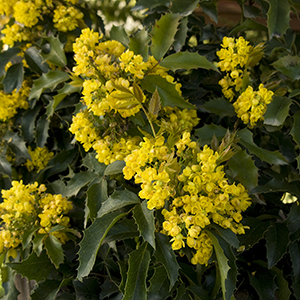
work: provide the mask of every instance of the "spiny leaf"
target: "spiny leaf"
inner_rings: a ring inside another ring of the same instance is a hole
[[[146,0],[139,0],[136,4],[132,9],[133,10],[151,9],[152,9],[158,6],[169,6],[171,2],[170,0],[154,0],[150,1]]]
[[[290,16],[289,18],[290,12],[290,5],[288,0],[266,0],[269,4],[269,9],[267,13],[267,20],[269,32],[269,39],[272,39],[273,36],[277,36],[279,37],[283,35],[290,26],[289,27]]]
[[[103,175],[105,176],[109,175],[113,175],[122,173],[122,171],[125,166],[125,162],[123,161],[118,160],[108,165],[105,170]]]
[[[150,285],[148,291],[148,295],[147,299],[149,300],[153,299],[159,300],[163,300],[167,298],[170,295],[169,290],[169,282],[167,274],[165,269],[163,266],[159,266],[154,269],[154,273],[150,280]]]
[[[129,267],[127,275],[127,278],[125,286],[125,291],[124,295],[123,300],[147,300],[147,288],[146,281],[150,260],[150,253],[147,249],[147,242],[144,242],[138,249],[134,251],[129,254]]]
[[[4,175],[8,175],[10,178],[12,174],[12,170],[11,165],[7,160],[6,156],[1,153],[0,154],[0,173],[2,173]]]
[[[48,256],[57,269],[62,262],[63,264],[64,258],[64,253],[62,247],[62,245],[56,237],[51,234],[50,234],[46,237],[45,242],[45,248],[47,252]]]
[[[262,160],[272,165],[283,165],[287,164],[287,162],[285,158],[278,150],[274,151],[269,151],[259,147],[253,142],[253,135],[251,131],[246,128],[243,129],[239,131],[238,130],[237,136],[239,139],[239,143],[243,145],[251,154],[254,154]]]
[[[23,117],[21,120],[21,127],[22,135],[29,144],[31,144],[34,138],[35,129],[34,131],[36,119],[42,107],[42,106],[37,105],[31,110],[32,109],[27,109],[23,116]]]
[[[147,201],[143,201],[141,204],[137,204],[134,209],[133,212],[133,216],[137,225],[138,225],[139,231],[141,235],[144,239],[146,241],[155,249],[155,228],[153,211],[148,209],[147,206]]]
[[[64,50],[64,46],[60,41],[58,37],[55,37],[52,35],[48,37],[44,37],[43,39],[48,42],[50,46],[50,50],[48,53],[42,52],[41,54],[44,59],[44,61],[48,61],[59,67],[65,67],[67,64],[67,59]]]
[[[112,212],[114,213],[107,214],[100,218],[97,218],[93,224],[84,231],[84,236],[80,244],[80,249],[78,253],[79,257],[79,262],[78,273],[77,278],[82,282],[82,278],[88,275],[92,269],[94,265],[98,251],[104,239],[111,228],[118,220],[122,218],[126,214],[121,214],[118,212]]]
[[[24,53],[24,57],[31,70],[38,74],[38,75],[42,75],[42,73],[46,73],[48,71],[49,67],[46,63],[43,63],[43,58],[40,53],[37,49],[36,47],[29,47]]]
[[[294,56],[288,55],[280,58],[272,64],[275,68],[278,71],[289,77],[294,80],[296,80],[300,79],[300,57],[298,56]]]
[[[220,140],[225,136],[227,129],[219,125],[213,124],[209,124],[211,125],[204,125],[203,127],[196,129],[195,130],[195,134],[198,138],[201,146],[203,146],[207,144],[210,144],[214,136]]]
[[[16,133],[12,132],[8,130],[3,138],[5,140],[6,140],[8,145],[17,156],[23,157],[27,159],[31,160],[31,157],[29,153],[24,140]]]
[[[300,281],[300,258],[299,254],[300,248],[300,241],[294,241],[294,242],[289,244],[289,251],[291,258],[292,263],[293,273],[295,280],[295,282]]]
[[[276,274],[275,283],[278,287],[276,294],[278,300],[283,300],[290,299],[290,295],[292,294],[289,287],[289,284],[285,278],[284,279],[283,271],[278,268],[274,266],[271,270],[271,271],[275,276]]]
[[[156,258],[157,261],[161,263],[165,267],[170,283],[169,289],[170,291],[176,282],[179,274],[179,266],[176,257],[169,241],[169,239],[166,235],[159,233],[155,233],[156,239],[156,250],[154,254]]]
[[[136,55],[140,54],[143,57],[144,61],[147,61],[149,52],[149,47],[150,37],[147,31],[146,31],[144,27],[143,29],[137,32],[134,36],[130,37],[129,50],[133,51],[135,54]]]
[[[149,104],[149,113],[155,120],[157,117],[161,107],[161,103],[159,95],[156,89],[152,96],[150,101]]]
[[[5,74],[5,67],[9,61],[11,61],[20,51],[21,53],[21,49],[14,47],[7,49],[7,50],[0,53],[0,77]]]
[[[46,115],[44,115],[38,120],[36,128],[36,134],[37,146],[43,148],[45,145],[47,141],[48,136],[49,136],[48,132],[50,123],[50,121],[48,120]]]
[[[222,98],[214,99],[212,99],[204,103],[200,108],[202,110],[206,112],[214,113],[215,114],[221,118],[228,116],[230,117],[235,116],[235,112],[232,104],[227,100],[223,97]]]
[[[133,84],[133,91],[134,95],[139,102],[142,103],[144,100],[144,94],[142,90],[139,86],[138,84],[134,83]]]
[[[265,235],[267,252],[268,266],[269,269],[273,267],[284,254],[286,253],[289,240],[288,235],[289,237],[289,231],[285,224],[275,223],[273,224],[268,229],[268,230]]]
[[[183,108],[194,109],[196,108],[194,106],[183,99],[176,89],[174,84],[170,83],[164,78],[158,75],[148,75],[144,77],[144,78],[141,82],[142,87],[151,93],[154,93],[156,89],[160,97],[160,99],[164,107],[166,106]]]
[[[29,100],[34,99],[34,98],[39,99],[42,93],[47,89],[54,89],[57,85],[70,79],[68,73],[62,71],[56,70],[54,71],[49,71],[48,73],[44,73],[39,79],[35,80],[29,96]]]
[[[121,190],[123,191],[115,190],[112,195],[110,195],[108,199],[103,203],[98,213],[97,217],[99,218],[110,212],[114,211],[118,209],[126,206],[129,205],[140,203],[140,200],[136,194],[127,190]]]
[[[152,43],[150,47],[152,54],[157,61],[161,60],[167,51],[168,51],[174,40],[174,37],[176,33],[180,18],[179,14],[166,14],[161,17],[161,19],[156,22],[151,32],[152,38]]]
[[[175,71],[179,69],[186,69],[186,70],[202,68],[205,69],[210,69],[219,72],[217,67],[204,56],[202,56],[198,53],[185,51],[186,52],[180,52],[173,54],[170,55],[163,59],[160,63],[160,65],[173,71]]]
[[[258,185],[258,169],[255,165],[250,155],[247,154],[245,150],[241,151],[238,151],[234,156],[229,159],[228,164],[230,172],[230,175],[244,185],[249,191]]]
[[[184,0],[186,1],[178,0],[173,0],[171,9],[172,13],[178,13],[183,16],[187,16],[191,14],[196,8],[198,6],[199,0]]]
[[[13,64],[13,65],[9,67],[3,80],[2,83],[4,87],[4,92],[7,93],[11,93],[16,89],[17,92],[21,87],[23,82],[24,75],[24,71],[23,64],[22,62],[19,63]]]
[[[293,119],[294,119],[294,123],[292,128],[290,132],[290,133],[297,144],[299,148],[300,144],[300,111],[298,111],[298,112],[294,114]],[[297,160],[298,164],[298,168],[300,171],[300,161],[299,159]]]
[[[187,23],[188,25],[188,17],[182,17],[180,21],[179,28],[175,36],[175,41],[173,42],[173,46],[176,52],[180,51],[183,46],[184,46],[187,36],[188,28]]]
[[[120,42],[121,43],[126,46],[128,46],[129,40],[128,36],[124,28],[124,26],[117,26],[113,25],[110,31],[110,36],[111,40],[115,40]]]

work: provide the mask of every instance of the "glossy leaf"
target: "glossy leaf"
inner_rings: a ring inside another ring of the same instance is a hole
[[[183,69],[187,70],[196,69],[200,68],[213,70],[218,72],[218,68],[204,56],[202,56],[198,53],[185,51],[186,52],[180,52],[173,54],[170,55],[163,59],[160,63],[160,65],[173,71],[175,71],[179,69]]]
[[[201,3],[200,1],[200,6],[205,14],[210,17],[211,21],[212,20],[216,23],[218,23],[218,18],[217,3],[212,1],[202,1]]]
[[[129,48],[132,51],[137,55],[139,54],[143,57],[144,61],[147,61],[149,52],[149,47],[150,37],[148,33],[145,29],[141,29],[143,30],[138,31],[134,36],[130,37]]]
[[[64,52],[64,46],[60,41],[58,37],[55,37],[52,35],[48,37],[44,37],[43,39],[48,42],[50,46],[50,50],[48,53],[42,52],[41,54],[44,59],[44,61],[48,61],[59,67],[65,67],[67,64],[67,60],[66,56]]]
[[[272,165],[283,165],[287,164],[287,162],[285,158],[278,150],[274,151],[269,151],[259,147],[254,143],[253,138],[253,133],[249,130],[245,128],[237,132],[237,138],[239,138],[239,143],[243,145],[250,153],[255,155],[261,159],[261,160],[266,162]]]
[[[150,285],[148,291],[147,300],[163,300],[167,298],[170,295],[169,290],[169,280],[165,269],[163,266],[159,266],[154,269],[154,273],[150,280]]]
[[[16,89],[17,92],[21,87],[23,82],[24,74],[23,63],[21,62],[19,63],[13,64],[13,65],[9,67],[3,80],[2,83],[4,87],[4,92],[7,93],[11,93]]]
[[[293,126],[291,129],[290,133],[292,136],[295,142],[296,142],[299,148],[300,144],[300,111],[296,112],[293,117],[294,121]],[[298,168],[300,171],[300,161],[299,159],[297,160],[298,164]]]
[[[129,205],[136,204],[140,203],[140,200],[138,196],[134,193],[127,190],[116,190],[109,197],[105,202],[103,202],[97,216],[99,218],[103,216],[108,213]]]
[[[168,7],[170,5],[171,1],[169,0],[153,0],[150,2],[147,0],[139,0],[133,8],[132,10],[152,9],[158,6],[163,6],[163,5]]]
[[[283,271],[278,268],[274,266],[271,270],[272,273],[276,275],[275,282],[275,283],[278,287],[278,289],[276,291],[276,295],[278,300],[281,300],[290,299],[291,291],[289,287],[289,283],[287,281],[284,277]]]
[[[47,139],[49,135],[48,133],[49,129],[50,121],[48,120],[46,115],[44,115],[38,120],[36,128],[36,137],[37,147],[39,147],[43,148],[45,145],[47,141]]]
[[[27,140],[29,144],[33,141],[34,137],[34,132],[36,119],[40,111],[41,107],[41,106],[36,105],[33,109],[27,109],[23,116],[22,120],[21,121],[21,129],[23,137]]]
[[[35,80],[29,96],[29,100],[34,99],[39,99],[42,93],[47,89],[54,89],[57,85],[70,79],[68,73],[62,71],[56,70],[54,71],[49,71],[48,73],[44,73],[39,79]]]
[[[239,241],[236,234],[231,230],[229,229],[225,229],[218,225],[213,223],[213,224],[210,225],[210,231],[214,233],[216,236],[216,234],[218,235],[228,243],[228,244],[237,249],[239,248]]]
[[[42,299],[47,300],[52,300],[56,298],[57,293],[58,293],[61,286],[61,281],[53,279],[49,280],[50,279],[47,280],[42,282],[38,284],[38,288],[37,286],[31,295],[31,300],[38,300]]]
[[[141,82],[142,87],[148,91],[148,92],[153,93],[154,93],[156,89],[160,97],[160,99],[164,107],[166,106],[183,108],[194,109],[196,108],[194,106],[183,99],[176,90],[174,84],[167,82],[167,80],[158,75],[149,75],[144,77],[144,78]]]
[[[124,45],[128,46],[129,40],[128,36],[124,28],[124,26],[117,26],[113,25],[110,32],[110,37],[113,41],[114,40],[118,41]]]
[[[154,214],[153,210],[149,210],[147,207],[147,201],[143,201],[142,203],[136,205],[133,211],[133,216],[138,227],[140,234],[146,242],[147,241],[155,250],[155,237],[154,232],[155,234]]]
[[[129,254],[129,269],[128,269],[123,300],[147,300],[147,288],[146,281],[150,260],[150,253],[147,249],[147,242],[144,242],[138,249],[134,251]]]
[[[124,219],[119,222],[113,226],[109,232],[104,240],[104,242],[116,241],[128,239],[139,236],[139,232],[136,224],[134,220],[132,219]]]
[[[21,52],[21,49],[14,47],[7,49],[7,50],[0,53],[0,77],[5,74],[5,67],[9,61],[10,62],[16,55]]]
[[[206,102],[201,106],[201,110],[205,111],[206,112],[214,113],[215,114],[221,118],[228,116],[228,117],[232,117],[236,115],[235,111],[234,110],[233,105],[224,98],[222,97],[223,98],[213,99],[212,99]]]
[[[31,160],[31,156],[29,155],[28,150],[26,146],[25,141],[16,133],[14,133],[8,130],[3,138],[6,141],[8,145],[17,156],[23,157],[27,159]]]
[[[4,175],[6,175],[10,177],[11,177],[12,173],[12,170],[11,165],[8,161],[6,157],[6,156],[1,153],[0,154],[0,173]]]
[[[43,58],[40,53],[37,49],[36,47],[29,47],[24,53],[24,57],[27,63],[31,70],[39,75],[42,75],[42,73],[46,73],[48,71],[49,67],[44,61],[43,63]]]
[[[9,266],[14,270],[23,276],[27,277],[30,280],[42,281],[42,280],[46,279],[49,274],[54,270],[55,270],[54,265],[52,264],[45,251],[43,251],[39,257],[34,253],[34,252],[29,255],[27,259],[23,260],[22,262],[14,263],[8,263]]]
[[[177,14],[166,14],[161,17],[155,24],[151,32],[152,42],[150,48],[152,54],[156,60],[160,61],[169,49],[173,42],[176,33],[179,22],[180,16]]]
[[[201,146],[203,146],[211,143],[213,137],[215,136],[220,140],[224,137],[227,131],[227,129],[219,125],[213,124],[209,124],[211,125],[204,125],[203,127],[195,129],[195,134],[198,138]]]
[[[289,252],[291,257],[293,272],[294,280],[295,282],[300,281],[300,258],[299,254],[300,248],[300,241],[298,240],[299,241],[294,241],[294,242],[289,244]]]
[[[191,14],[196,8],[198,6],[199,0],[184,0],[186,1],[178,0],[173,0],[172,3],[171,9],[172,13],[178,13],[183,16],[187,16]]]
[[[277,126],[281,126],[289,114],[289,108],[293,100],[285,97],[274,97],[272,102],[268,105],[267,110],[264,116],[264,124],[268,125]]]
[[[288,55],[280,58],[272,64],[275,68],[278,71],[289,77],[294,80],[296,80],[300,79],[300,57],[298,56],[294,56]]]
[[[45,248],[47,252],[48,256],[57,269],[62,262],[63,264],[64,258],[64,253],[63,251],[61,242],[54,236],[51,234],[49,234],[46,238],[44,242],[45,242]]]
[[[177,33],[176,32],[174,39],[176,40],[173,42],[173,46],[176,52],[180,51],[184,45],[187,38],[188,26],[187,27],[188,21],[188,17],[184,17],[180,19],[180,21]]]
[[[107,166],[104,172],[104,176],[107,175],[113,175],[122,173],[123,169],[125,166],[125,162],[123,161],[118,160],[112,163]]]
[[[279,0],[281,1],[273,0],[268,0],[266,1],[270,4],[269,9],[267,15],[267,19],[269,34],[269,38],[270,40],[273,36],[277,36],[279,37],[283,35],[289,27],[290,16],[290,5],[288,0]]]
[[[273,223],[268,229],[265,235],[266,241],[267,257],[268,263],[268,267],[269,269],[273,267],[278,261],[286,252],[289,241],[288,234],[289,236],[289,231],[285,224],[277,223]]]
[[[107,167],[105,164],[99,162],[96,158],[96,154],[94,153],[86,153],[88,154],[84,157],[83,162],[82,164],[88,168],[92,171],[94,171],[97,175],[102,176],[103,176],[105,171]]]
[[[89,278],[84,278],[81,283],[79,280],[74,281],[74,286],[76,294],[76,299],[84,300],[93,299],[99,299],[99,295],[101,291],[101,288],[97,279],[98,278],[91,277]]]
[[[255,166],[253,161],[250,155],[248,155],[244,150],[242,151],[238,151],[234,156],[229,159],[228,164],[228,165],[230,169],[230,175],[235,179],[244,185],[249,191],[258,185],[258,168]]]
[[[83,277],[88,276],[92,269],[94,265],[98,251],[104,239],[111,228],[118,220],[122,218],[126,214],[120,214],[117,212],[112,212],[114,213],[107,214],[100,218],[97,218],[94,223],[84,231],[84,236],[82,240],[79,245],[80,245],[80,249],[78,253],[79,257],[79,262],[78,273],[77,277],[81,282]]]
[[[156,250],[154,254],[157,261],[158,262],[162,263],[163,267],[164,266],[168,276],[170,283],[169,290],[171,290],[176,282],[178,278],[179,272],[179,266],[176,257],[169,241],[169,239],[167,236],[160,233],[155,233],[156,239]]]

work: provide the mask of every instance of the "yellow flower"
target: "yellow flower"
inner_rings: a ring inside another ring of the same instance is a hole
[[[47,166],[49,161],[54,155],[54,153],[49,151],[45,146],[44,148],[38,147],[34,149],[36,150],[31,150],[31,146],[30,148],[29,146],[28,151],[31,157],[31,161],[29,160],[27,160],[25,164],[28,170],[31,171],[35,169],[37,169],[37,172],[41,171],[43,169]]]

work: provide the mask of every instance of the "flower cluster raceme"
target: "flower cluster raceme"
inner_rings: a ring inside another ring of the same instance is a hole
[[[11,189],[7,190],[2,190],[3,201],[0,205],[1,222],[0,237],[0,253],[7,249],[18,247],[22,242],[23,236],[25,231],[33,228],[34,224],[39,229],[39,233],[47,233],[52,234],[62,243],[69,239],[64,231],[49,232],[52,228],[57,225],[68,227],[70,219],[65,215],[73,208],[72,203],[60,195],[54,195],[46,193],[46,187],[42,183],[39,187],[37,183],[24,185],[22,181],[13,181]]]
[[[2,15],[15,20],[15,24],[6,24],[4,28],[1,31],[3,43],[11,47],[13,47],[16,42],[30,41],[36,37],[43,28],[44,15],[46,15],[52,19],[53,25],[58,31],[65,32],[70,32],[77,28],[82,28],[86,27],[83,20],[84,14],[75,6],[78,5],[78,0],[69,0],[65,1],[55,0],[0,0],[0,15]]]
[[[28,170],[29,171],[36,170],[36,172],[38,172],[42,170],[48,165],[49,161],[54,155],[54,153],[49,151],[46,147],[40,148],[42,147],[36,147],[33,151],[30,146],[28,149],[28,151],[31,157],[31,160],[27,160],[25,164]]]
[[[20,109],[27,109],[29,105],[27,99],[30,92],[30,88],[26,81],[25,80],[22,86],[19,91],[14,90],[12,93],[5,93],[4,91],[0,90],[0,119],[2,122],[6,122],[17,114],[17,110]]]
[[[245,83],[243,81],[243,76],[247,71],[247,67],[252,65],[260,60],[263,54],[262,49],[262,45],[260,44],[253,48],[242,36],[237,39],[229,37],[224,37],[221,50],[217,51],[217,54],[220,60],[218,64],[220,70],[227,73],[219,82],[225,97],[231,101],[235,100],[236,93],[239,92],[238,99],[233,104],[233,105],[238,117],[246,124],[250,123],[251,127],[255,126],[258,120],[262,120],[268,104],[272,101],[273,92],[268,90],[260,83],[258,92],[253,91],[253,87],[249,86],[244,91],[242,88]]]
[[[235,233],[244,234],[244,226],[239,222],[243,219],[241,213],[250,206],[249,195],[241,184],[229,184],[222,166],[218,165],[219,154],[206,146],[201,150],[195,141],[191,140],[189,132],[184,132],[179,140],[171,147],[167,147],[163,135],[155,139],[144,138],[144,142],[140,143],[140,149],[135,150],[125,158],[126,165],[123,170],[124,178],[130,180],[133,176],[136,183],[141,185],[140,197],[147,200],[147,205],[149,209],[168,207],[161,210],[165,220],[162,232],[172,237],[172,246],[173,250],[179,250],[187,246],[193,250],[192,264],[206,264],[211,256],[213,249],[212,242],[206,232],[207,227],[212,223],[217,224],[224,228],[229,228]]]

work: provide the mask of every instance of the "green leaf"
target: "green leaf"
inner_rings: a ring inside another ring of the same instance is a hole
[[[169,289],[169,285],[170,285],[168,277],[165,269],[162,265],[160,266],[159,266],[154,269],[154,273],[150,280],[150,285],[148,291],[147,300],[165,300],[169,295],[170,297]]]
[[[52,35],[48,37],[44,37],[43,40],[47,41],[50,45],[50,50],[48,53],[42,52],[41,54],[44,59],[44,61],[48,61],[59,67],[65,67],[67,64],[67,59],[64,50],[64,45],[60,42],[58,37],[55,37]]]
[[[119,174],[122,173],[124,166],[125,168],[125,163],[126,162],[117,160],[118,161],[116,161],[112,163],[107,166],[104,172],[104,176],[111,175]]]
[[[138,196],[134,193],[127,190],[116,190],[109,197],[105,202],[103,202],[97,216],[99,218],[103,216],[108,213],[129,205],[136,204],[140,203],[140,200]]]
[[[273,223],[268,229],[268,230],[265,235],[266,241],[267,256],[268,262],[268,267],[269,269],[273,267],[286,252],[289,241],[288,234],[289,236],[289,231],[285,224],[279,223]]]
[[[9,282],[8,280],[9,285],[9,289],[7,294],[3,297],[1,297],[1,300],[15,300],[19,298],[20,293],[16,287],[15,282],[20,278],[19,274],[11,274],[14,272],[10,272],[9,277]],[[1,286],[3,289],[2,285]]]
[[[271,271],[275,276],[276,274],[275,280],[275,284],[276,284],[278,288],[276,291],[276,296],[278,300],[283,300],[290,299],[291,292],[289,288],[289,284],[283,275],[283,271],[274,266],[271,270]]]
[[[290,133],[297,144],[299,148],[300,144],[300,111],[296,112],[293,117],[294,121],[293,126],[290,132]],[[299,159],[297,160],[298,164],[298,168],[300,171],[300,161]]]
[[[42,73],[46,73],[49,69],[49,67],[47,64],[43,62],[43,58],[40,53],[36,48],[37,47],[29,47],[24,53],[24,57],[27,63],[31,70],[39,75],[42,75]]]
[[[174,13],[178,13],[182,16],[187,16],[191,14],[196,8],[198,6],[199,0],[184,0],[186,1],[178,0],[173,0],[172,3],[171,12]]]
[[[247,154],[245,150],[243,150],[235,153],[235,155],[228,160],[229,172],[231,177],[243,184],[249,191],[258,185],[258,170],[253,161],[250,155]]]
[[[62,71],[56,70],[54,71],[49,71],[48,73],[44,73],[39,79],[35,80],[29,96],[29,100],[34,99],[39,99],[42,93],[47,89],[54,89],[57,85],[70,79],[68,73]]]
[[[45,248],[47,252],[48,256],[57,269],[62,262],[63,264],[64,258],[64,253],[62,247],[62,245],[56,237],[51,234],[49,234],[46,238],[44,242],[45,242]]]
[[[165,6],[169,7],[169,6],[171,2],[170,0],[150,0],[152,1],[144,0],[139,0],[136,4],[132,9],[133,11],[135,10],[150,9],[150,10],[158,6]]]
[[[3,173],[1,174],[6,175],[10,177],[12,176],[12,170],[11,165],[7,160],[6,156],[1,153],[0,154],[0,173]]]
[[[267,27],[259,23],[258,23],[251,19],[246,19],[243,23],[233,28],[233,29],[229,34],[229,36],[235,36],[239,34],[240,32],[244,32],[249,30],[262,31],[267,31]]]
[[[77,277],[81,282],[83,277],[88,276],[94,265],[96,259],[97,253],[104,239],[109,231],[118,220],[122,218],[126,214],[121,214],[118,212],[112,212],[114,213],[107,214],[100,218],[97,218],[93,224],[88,228],[84,232],[84,236],[82,240],[79,245],[80,245],[80,249],[78,253],[79,257],[79,262],[78,273]]]
[[[3,138],[14,153],[18,156],[26,158],[30,160],[31,160],[31,157],[29,153],[24,140],[16,133],[12,132],[8,130]]]
[[[163,105],[163,107],[168,106],[173,107],[186,108],[191,109],[195,109],[195,107],[194,106],[183,99],[175,88],[174,84],[170,83],[164,78],[158,75],[148,75],[144,77],[144,78],[141,82],[142,87],[151,93],[154,93],[156,89],[160,97],[160,99]]]
[[[93,180],[97,177],[98,177],[95,173],[88,171],[84,171],[74,175],[68,183],[65,191],[64,196],[69,197],[70,197],[77,194],[80,190],[80,189]]]
[[[299,257],[300,249],[300,241],[294,241],[294,242],[289,244],[289,252],[291,257],[293,272],[294,280],[295,282],[300,281],[300,255]]]
[[[230,245],[236,248],[237,250],[239,247],[239,241],[236,234],[231,230],[229,229],[225,229],[220,226],[216,224],[212,223],[210,226],[210,231],[216,235],[216,234],[220,236],[225,241]]]
[[[255,265],[255,271],[250,274],[249,275],[250,282],[251,284],[255,289],[259,296],[259,299],[276,299],[275,295],[275,291],[277,288],[274,281],[275,281],[275,275],[274,275],[268,270],[258,265]]]
[[[41,106],[36,105],[33,109],[27,109],[23,116],[21,120],[21,128],[22,134],[25,139],[30,144],[31,144],[34,138],[34,131],[36,119],[41,109]]]
[[[36,137],[37,147],[39,147],[43,148],[45,145],[47,141],[48,136],[49,136],[48,132],[50,123],[50,121],[48,120],[46,115],[44,115],[38,120],[36,128]]]
[[[176,70],[180,69],[184,69],[188,70],[201,68],[214,70],[217,72],[219,72],[217,67],[204,56],[203,56],[199,54],[198,53],[185,51],[186,52],[180,52],[173,54],[170,55],[163,59],[160,63],[160,65],[171,70],[175,72]]]
[[[238,237],[240,241],[240,245],[245,245],[247,249],[248,248],[249,248],[256,244],[259,240],[263,238],[270,225],[270,221],[262,221],[256,218],[252,217],[244,217],[242,222],[244,226],[250,226],[248,227],[250,228],[245,230],[245,234]]]
[[[148,60],[149,48],[150,37],[147,31],[146,31],[144,27],[143,29],[138,31],[134,36],[130,37],[129,48],[129,50],[133,51],[135,55],[136,55],[140,54],[143,58],[145,62],[146,61]]]
[[[173,42],[176,33],[180,18],[179,14],[165,14],[156,22],[151,32],[152,40],[151,47],[150,45],[151,52],[155,59],[159,61],[166,53],[169,49]]]
[[[273,36],[281,37],[286,31],[290,26],[289,27],[290,16],[289,18],[290,12],[290,5],[288,0],[268,0],[266,1],[270,4],[269,9],[267,13],[267,21],[269,33],[269,39],[272,39]]]
[[[251,131],[246,128],[243,129],[237,132],[237,138],[239,138],[239,143],[243,145],[250,153],[255,155],[263,161],[264,161],[272,165],[283,165],[287,164],[287,162],[285,158],[278,150],[274,151],[269,151],[259,147],[254,143],[253,139],[253,135]]]
[[[138,249],[134,251],[129,254],[129,267],[127,275],[127,278],[125,286],[125,291],[124,295],[123,300],[147,300],[147,288],[146,281],[150,260],[150,253],[147,249],[147,242],[144,242]]]
[[[143,201],[142,203],[136,205],[133,211],[133,216],[138,227],[140,233],[144,240],[147,241],[155,250],[155,234],[154,236],[155,231],[154,216],[153,210],[149,210],[147,207],[147,201]]]
[[[22,249],[25,250],[23,249],[27,248],[31,241],[33,237],[33,236],[39,228],[38,226],[33,226],[32,228],[25,230],[23,235],[22,242]]]
[[[86,205],[86,209],[88,209],[88,213],[87,214],[85,223],[87,222],[87,218],[91,219],[93,222],[96,217],[97,217],[97,213],[100,208],[102,203],[108,198],[107,191],[107,182],[103,177],[100,182],[101,183],[96,183],[90,186],[87,192]]]
[[[212,99],[206,102],[201,106],[201,110],[203,110],[206,112],[214,113],[215,114],[221,118],[223,118],[227,116],[230,117],[234,116],[237,114],[235,112],[232,104],[224,98],[222,97],[223,98],[213,99]]]
[[[99,282],[96,277],[92,277],[90,278],[84,278],[81,282],[77,280],[74,280],[73,282],[76,294],[76,299],[84,300],[93,299],[102,299],[100,296],[101,288]]]
[[[161,103],[159,95],[156,89],[154,93],[153,93],[149,103],[149,108],[148,106],[150,116],[156,119],[161,108]]]
[[[0,77],[4,75],[5,73],[5,67],[9,61],[11,61],[17,54],[21,52],[21,49],[17,48],[10,48],[0,53]]]
[[[127,34],[125,30],[123,25],[119,26],[117,26],[113,25],[110,31],[110,39],[113,40],[119,41],[121,43],[126,46],[128,46],[129,42],[129,39]]]
[[[106,168],[107,167],[105,164],[101,163],[95,158],[96,154],[94,153],[86,153],[88,154],[84,157],[83,162],[82,164],[99,175],[99,176],[103,176]]]
[[[203,127],[196,129],[195,130],[195,134],[198,138],[201,146],[207,145],[211,143],[213,137],[215,136],[220,140],[224,137],[227,131],[227,129],[219,125],[213,124],[209,124],[211,125],[204,125]]]
[[[48,119],[52,116],[56,108],[65,97],[73,93],[78,93],[81,91],[81,87],[74,86],[68,83],[65,83],[62,89],[58,90],[58,94],[53,97],[53,101],[50,100],[50,101],[47,107],[46,114]]]
[[[289,108],[292,103],[292,99],[290,99],[286,97],[274,97],[272,102],[268,105],[267,110],[264,116],[264,124],[269,125],[276,126],[280,126],[282,125],[289,114]]]
[[[172,289],[178,278],[179,272],[179,266],[176,257],[169,241],[169,237],[165,235],[160,233],[155,233],[156,239],[156,249],[154,254],[157,261],[158,262],[162,263],[166,270],[168,277],[170,281],[169,291]]]
[[[2,83],[4,87],[4,92],[7,93],[11,93],[16,89],[17,92],[21,87],[23,82],[24,75],[24,71],[23,64],[22,62],[19,63],[13,64],[13,65],[9,67],[3,80]]]
[[[218,23],[218,15],[217,6],[217,2],[211,1],[201,1],[200,4],[200,6],[205,14],[211,18],[215,23]]]
[[[272,64],[275,68],[278,71],[282,73],[290,78],[294,80],[296,80],[300,79],[300,57],[298,56],[294,56],[288,55],[280,58]]]
[[[218,271],[220,272],[221,281],[221,285],[222,289],[223,299],[226,300],[229,298],[225,297],[226,291],[226,287],[225,282],[228,276],[228,271],[229,273],[230,268],[228,264],[228,259],[225,255],[223,250],[219,243],[218,239],[216,238],[214,234],[209,231],[206,231],[212,241],[214,248],[215,253],[217,258],[218,267]]]
[[[104,242],[108,242],[122,240],[140,236],[138,231],[137,226],[133,219],[124,219],[119,222],[113,226],[109,232],[104,240]]]
[[[175,41],[173,42],[173,46],[176,52],[180,51],[181,49],[185,44],[186,38],[187,38],[188,26],[187,27],[188,21],[188,17],[182,17],[179,24],[179,28],[176,34],[175,35]]]
[[[43,250],[43,241],[46,236],[46,234],[36,234],[33,240],[33,251],[39,256],[40,256]]]
[[[35,280],[38,282],[43,280],[46,279],[49,274],[55,269],[53,265],[49,259],[45,251],[43,251],[39,257],[34,253],[34,252],[29,255],[27,259],[23,260],[22,262],[14,263],[7,263],[8,267],[9,266],[18,273],[26,277],[30,280]]]
[[[36,287],[31,295],[30,294],[31,300],[38,300],[42,299],[47,300],[51,300],[56,299],[57,293],[59,292],[61,285],[61,281],[52,279],[49,279],[42,282],[38,283],[38,287]]]

